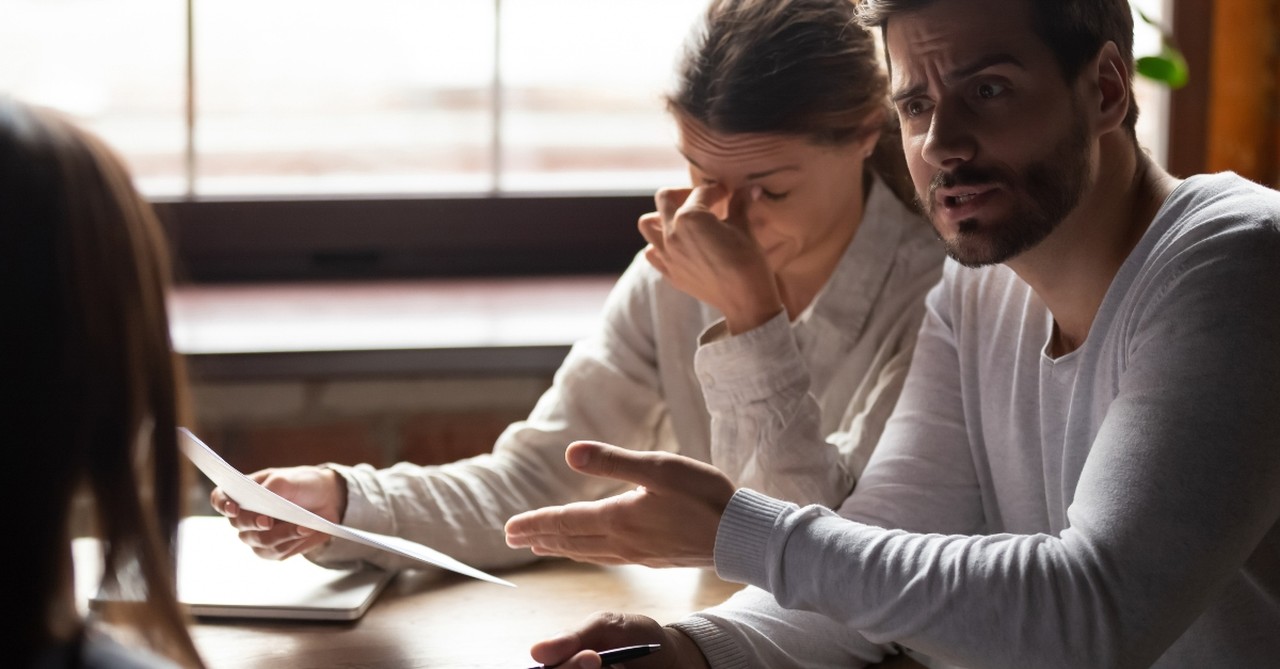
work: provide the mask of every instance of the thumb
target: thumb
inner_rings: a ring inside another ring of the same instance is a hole
[[[749,228],[747,212],[750,203],[759,199],[762,189],[758,184],[748,189],[740,189],[732,193],[729,201],[727,215],[724,222],[734,226],[745,229]]]
[[[717,473],[711,466],[693,459],[664,452],[636,451],[599,442],[581,441],[572,443],[566,450],[566,461],[572,469],[582,473],[629,482],[655,490],[681,490],[698,485],[701,476],[707,475],[702,470],[709,469]]]
[[[693,188],[684,204],[678,209],[676,213],[695,210],[700,210],[708,212],[714,215],[720,203],[732,194],[723,186],[717,183],[712,185],[701,185]]]

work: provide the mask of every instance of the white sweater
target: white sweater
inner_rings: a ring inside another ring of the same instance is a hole
[[[1002,265],[971,271],[948,262],[942,284],[929,296],[927,314],[901,400],[858,487],[837,513],[818,507],[799,508],[746,490],[736,494],[722,521],[716,543],[716,567],[721,576],[771,591],[781,607],[755,588],[680,625],[699,643],[715,667],[858,666],[886,652],[867,641],[900,644],[944,663],[973,667],[1280,667],[1280,224],[1280,195],[1230,174],[1189,178],[1170,196],[1113,281],[1083,346],[1056,360],[1045,355],[1053,318],[1029,287]],[[801,376],[792,372],[796,355],[777,323],[759,339],[752,373],[791,389],[742,410],[764,421],[812,420]],[[778,425],[774,434],[804,435],[804,426]],[[780,447],[799,451],[812,445],[793,440]]]
[[[633,262],[610,294],[598,333],[575,345],[528,419],[510,426],[499,438],[492,453],[439,467],[401,463],[386,469],[332,465],[347,481],[349,499],[344,524],[418,541],[480,568],[508,567],[534,560],[531,552],[506,547],[503,526],[513,514],[541,507],[603,497],[620,491],[616,483],[571,472],[564,461],[564,448],[575,439],[599,440],[634,449],[674,451],[718,466],[738,482],[796,502],[836,505],[847,496],[873,449],[902,387],[928,291],[940,278],[943,255],[928,223],[905,208],[878,180],[867,198],[862,222],[827,285],[784,335],[799,352],[800,367],[814,366],[812,392],[820,414],[811,426],[820,448],[792,459],[761,461],[755,445],[712,434],[737,424],[712,424],[693,365],[700,333],[722,316],[672,286],[640,256]],[[414,566],[383,552],[339,540],[307,556],[322,564],[337,566],[359,558],[389,568]]]

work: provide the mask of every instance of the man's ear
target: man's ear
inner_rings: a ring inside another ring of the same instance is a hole
[[[1096,132],[1100,135],[1121,128],[1129,110],[1132,93],[1129,71],[1114,42],[1107,41],[1083,74],[1084,84],[1088,86],[1086,99],[1092,108]]]

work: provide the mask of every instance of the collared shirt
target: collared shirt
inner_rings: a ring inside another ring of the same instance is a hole
[[[903,205],[878,181],[873,182],[858,231],[806,317],[788,325],[785,315],[765,326],[787,328],[801,349],[821,415],[817,426],[826,445],[812,453],[761,453],[759,438],[739,432],[726,417],[732,407],[707,405],[701,384],[735,385],[734,369],[742,353],[738,337],[698,350],[700,338],[722,315],[672,286],[639,255],[611,291],[598,333],[575,345],[527,420],[512,424],[500,437],[492,453],[445,465],[425,467],[403,462],[383,470],[329,464],[347,480],[348,504],[344,524],[419,541],[479,568],[501,568],[533,560],[531,552],[507,548],[502,526],[513,514],[545,506],[603,497],[621,491],[618,483],[574,473],[564,463],[564,449],[573,440],[594,439],[634,449],[676,452],[716,465],[737,482],[799,502],[837,503],[850,491],[900,392],[928,290],[940,278],[943,252],[929,225]],[[387,567],[409,566],[389,555],[341,541],[307,554],[319,563],[333,565],[360,558]],[[766,384],[743,387],[743,399],[770,392]]]

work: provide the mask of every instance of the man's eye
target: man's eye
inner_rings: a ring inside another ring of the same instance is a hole
[[[983,83],[978,86],[976,91],[979,98],[986,99],[992,99],[1002,94],[1006,89],[1005,85],[994,83]]]
[[[929,110],[930,106],[925,100],[909,100],[902,107],[903,114],[908,117],[914,117]]]

